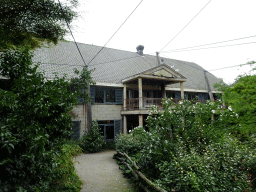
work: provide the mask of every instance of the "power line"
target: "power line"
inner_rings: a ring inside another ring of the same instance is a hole
[[[105,44],[98,52],[91,60],[88,64],[89,65],[97,56],[105,47],[109,42],[115,35],[126,22],[135,11],[143,1],[143,0],[140,1],[140,2],[130,14],[121,25],[117,30]]]
[[[180,32],[179,30],[179,33],[170,41],[158,52],[160,52],[174,40],[187,26],[199,15],[202,11],[211,1],[211,0],[196,14],[192,19],[191,19],[187,25],[184,25],[186,26],[182,28]]]
[[[86,62],[85,61],[77,44],[74,37],[69,25],[65,17],[64,18],[70,32],[76,46],[82,59],[84,64],[86,67],[87,68]],[[63,14],[64,16],[64,12],[60,2],[60,0],[58,0],[59,4]]]
[[[206,49],[219,48],[224,47],[235,46],[239,45],[252,44],[256,43],[256,42],[250,42],[248,43],[235,44],[229,45],[220,46],[212,47],[208,47],[196,49],[192,49],[182,50],[175,50],[177,51],[173,50],[171,51],[173,52],[179,52],[190,51],[199,50]]]
[[[187,65],[198,70],[203,71],[205,70],[201,69],[200,69],[194,66],[189,64],[190,63],[184,63],[183,61],[183,64]],[[167,56],[163,54],[161,54],[167,58],[172,59]]]
[[[241,67],[247,65],[251,65],[251,63],[245,63],[247,64],[242,64],[230,66],[226,67],[220,68],[209,70],[207,71],[213,71],[226,69],[230,68],[239,67],[240,66]]]
[[[161,53],[166,53],[174,51],[178,51],[191,48],[199,47],[209,45],[217,44],[227,42],[239,40],[249,38],[256,37],[256,35],[252,36],[251,36],[235,39],[229,40],[218,42],[206,44],[194,46],[190,47],[182,48],[171,50],[165,51]]]

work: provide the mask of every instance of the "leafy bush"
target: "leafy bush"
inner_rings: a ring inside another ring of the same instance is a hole
[[[61,152],[57,155],[55,156],[57,164],[54,174],[54,179],[52,183],[51,181],[51,187],[50,191],[80,191],[82,183],[82,182],[77,175],[75,170],[73,158],[81,153],[82,153],[82,149],[75,143],[71,142],[73,141],[68,141],[67,143],[63,145]]]
[[[129,134],[126,135],[124,134],[119,135],[117,139],[116,140],[116,150],[119,151],[124,152],[130,155],[133,155],[139,152],[145,148],[145,146],[147,146],[149,135],[149,133],[145,131],[143,127],[137,127]]]
[[[255,90],[256,84],[256,75],[254,74],[247,74],[242,76],[238,76],[233,86],[229,86],[223,83],[221,84],[215,84],[215,87],[219,89],[219,90],[223,92],[223,98],[228,106],[230,105],[234,111],[238,114],[239,118],[239,124],[241,124],[241,132],[249,135],[256,132],[256,126],[255,128],[256,120],[256,88]],[[254,60],[251,64],[255,63],[255,61]]]
[[[117,143],[121,143],[119,150],[125,152],[131,151],[138,161],[143,173],[156,184],[170,192],[173,188],[177,191],[240,191],[250,188],[248,178],[248,174],[254,175],[255,168],[255,153],[253,147],[249,148],[248,144],[242,143],[236,138],[240,128],[238,124],[238,117],[232,110],[226,109],[222,109],[220,103],[205,102],[205,104],[184,100],[176,106],[170,99],[163,100],[164,112],[160,113],[156,107],[153,107],[150,114],[147,119],[147,124],[149,131],[147,141],[136,149],[131,135],[122,135]]]
[[[53,80],[47,80],[42,73],[38,72],[38,65],[34,65],[32,61],[32,53],[26,48],[14,50],[8,50],[1,53],[0,62],[0,68],[1,74],[9,78],[6,82],[8,85],[5,90],[0,89],[0,131],[1,135],[0,146],[0,191],[14,191],[22,189],[29,191],[49,191],[49,187],[55,177],[58,162],[56,155],[61,154],[63,144],[65,143],[65,139],[69,138],[71,133],[71,116],[68,114],[77,102],[77,96],[66,89],[70,85],[64,78],[60,78],[56,75]]]
[[[104,136],[101,135],[97,121],[94,121],[93,120],[92,125],[90,132],[86,132],[85,135],[83,135],[79,142],[79,146],[84,150],[84,152],[90,153],[97,152],[102,150],[106,144],[106,143],[104,140]]]

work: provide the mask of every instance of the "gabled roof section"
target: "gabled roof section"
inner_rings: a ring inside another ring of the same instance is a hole
[[[156,69],[160,69],[156,56],[145,54],[142,56],[135,52],[126,51],[122,50],[109,48],[105,47],[95,59],[89,64],[88,69],[93,71],[91,75],[94,82],[105,84],[103,83],[121,84],[124,79],[149,71]],[[35,50],[33,60],[34,63],[40,62],[40,70],[44,72],[46,77],[50,79],[54,78],[54,73],[57,72],[60,76],[67,73],[67,79],[77,76],[74,72],[74,67],[81,71],[84,64],[74,42],[59,41],[57,45],[47,47],[43,47]],[[184,88],[200,90],[207,90],[207,86],[204,75],[204,69],[197,64],[189,62],[167,58],[161,57],[164,61],[166,67],[167,65],[169,69],[165,68],[168,72],[175,71],[172,75],[180,76],[176,73],[182,74],[187,79],[184,83]],[[102,47],[94,45],[80,43],[77,44],[87,65],[95,55],[100,51]],[[208,72],[207,75],[211,89],[214,90],[213,85],[215,83],[219,83],[220,79]],[[168,88],[179,88],[179,83],[168,85]],[[155,72],[155,76],[164,73],[164,71]]]
[[[167,82],[165,83],[172,82],[182,82],[186,81],[186,78],[176,71],[172,69],[172,68],[165,64],[161,64],[161,65],[154,67],[144,71],[138,73],[129,77],[123,79],[122,82],[123,83],[128,83],[138,79],[139,77],[146,79],[159,80]]]

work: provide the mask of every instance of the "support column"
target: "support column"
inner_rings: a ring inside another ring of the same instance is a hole
[[[130,89],[128,92],[128,99],[131,99],[132,98],[132,94]]]
[[[123,106],[124,110],[126,110],[127,100],[126,88],[126,84],[124,84],[123,93],[123,97],[124,101]]]
[[[123,117],[123,134],[127,134],[127,118],[125,114]]]
[[[180,86],[181,94],[181,99],[184,99],[184,83],[182,82],[180,82]]]
[[[142,78],[138,78],[138,82],[139,96],[139,109],[142,109],[143,107],[143,102],[142,87]]]
[[[139,126],[142,127],[143,127],[143,115],[139,115]]]

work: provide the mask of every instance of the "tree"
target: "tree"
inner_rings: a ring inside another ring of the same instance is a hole
[[[66,79],[55,76],[54,80],[47,80],[42,73],[37,72],[38,65],[33,66],[32,59],[32,53],[27,48],[8,51],[2,53],[0,61],[0,70],[4,76],[9,77],[9,90],[0,90],[0,133],[1,131],[0,151],[1,155],[0,160],[0,170],[1,174],[0,185],[0,192],[4,187],[9,191],[16,189],[20,186],[29,191],[35,191],[36,187],[42,191],[48,191],[49,184],[54,178],[55,167],[58,165],[54,158],[59,152],[64,139],[70,138],[71,130],[71,117],[68,113],[77,102],[77,98],[75,94],[68,91],[69,82]]]
[[[0,37],[1,35],[0,44],[0,50],[2,50],[10,47],[13,48],[23,46],[25,45],[33,48],[37,47],[41,45],[43,41],[52,42],[56,44],[59,39],[63,39],[66,32],[67,32],[65,28],[66,23],[64,22],[70,23],[76,14],[72,11],[72,7],[77,5],[77,0],[69,0],[72,6],[64,5],[61,10],[60,4],[52,0],[0,0]]]
[[[228,107],[230,105],[229,109],[234,111],[235,112],[236,112],[239,117],[239,122],[241,126],[241,130],[245,132],[246,133],[250,132],[254,132],[254,134],[256,130],[255,126],[256,122],[256,88],[255,90],[256,84],[256,76],[251,73],[247,74],[243,75],[241,75],[237,77],[234,83],[230,86],[223,84],[217,84],[215,85],[219,90],[223,92],[223,99]],[[255,69],[253,66],[256,62],[252,61],[247,63],[252,65],[252,73]]]

